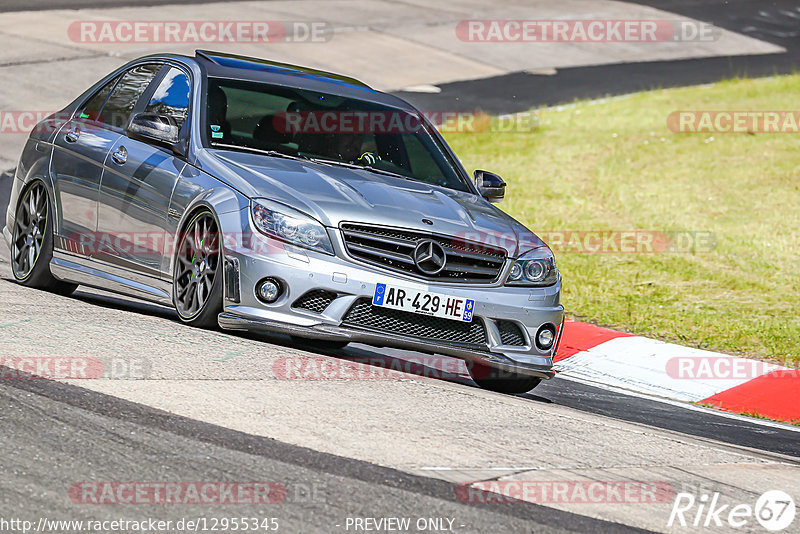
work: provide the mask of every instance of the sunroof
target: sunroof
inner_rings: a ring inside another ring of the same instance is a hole
[[[196,54],[221,66],[239,69],[270,72],[328,82],[364,90],[373,91],[370,87],[358,80],[349,77],[315,69],[261,59],[202,50],[197,50]]]

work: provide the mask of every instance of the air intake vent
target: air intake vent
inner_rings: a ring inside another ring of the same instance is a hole
[[[526,345],[524,333],[516,322],[505,320],[495,320],[496,324],[500,333],[503,345],[516,346],[524,346]]]
[[[307,310],[316,313],[323,313],[326,308],[337,298],[337,294],[334,292],[319,289],[321,290],[313,290],[306,293],[295,301],[292,307],[295,308]]]
[[[421,339],[460,344],[485,350],[488,342],[484,325],[480,319],[476,318],[470,323],[461,322],[373,306],[369,298],[361,298],[353,305],[344,318],[343,325],[358,327],[375,332],[383,332],[408,336]]]
[[[240,301],[240,287],[239,266],[239,262],[237,258],[225,258],[224,263],[224,267],[225,297],[228,302],[239,303]]]

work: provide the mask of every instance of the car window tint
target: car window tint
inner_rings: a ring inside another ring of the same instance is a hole
[[[385,171],[428,183],[461,191],[471,191],[422,117],[412,112],[360,99],[290,87],[269,85],[253,81],[209,78],[205,120],[206,142],[212,146],[230,146],[280,152],[302,158],[323,159]]]
[[[432,155],[432,151],[426,148],[419,137],[411,135],[403,135],[402,137],[407,153],[408,165],[410,165],[412,174],[427,180],[436,180],[441,176],[441,172],[435,160]]]
[[[119,76],[117,76],[100,89],[90,98],[81,111],[79,117],[83,119],[98,120],[100,112],[108,96],[115,84],[119,80]]]
[[[189,79],[185,73],[179,69],[171,67],[162,80],[145,109],[145,112],[155,113],[172,117],[180,130],[188,116],[188,112],[190,97],[190,84]]]
[[[137,101],[160,69],[161,64],[144,64],[127,71],[111,93],[99,116],[99,122],[120,128],[124,128]]]
[[[224,143],[229,141],[227,137],[232,136],[252,139],[254,132],[258,131],[259,125],[264,117],[270,117],[285,112],[288,106],[294,101],[290,98],[277,94],[259,93],[249,89],[230,86],[222,87],[213,81],[209,82],[209,92],[210,96],[207,101],[207,112],[208,122],[207,135],[214,140],[222,139]]]

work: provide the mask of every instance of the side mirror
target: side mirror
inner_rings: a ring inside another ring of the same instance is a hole
[[[180,135],[180,129],[174,119],[170,116],[153,113],[139,113],[134,116],[127,130],[128,135],[132,138],[156,143],[172,150],[179,155],[185,155],[186,151],[184,145],[187,143],[181,142]]]
[[[504,199],[506,184],[502,178],[496,174],[487,171],[479,170],[474,171],[474,182],[482,197],[493,203],[498,203]]]

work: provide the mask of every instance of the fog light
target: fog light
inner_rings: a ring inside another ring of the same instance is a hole
[[[272,303],[277,300],[281,293],[281,284],[276,280],[271,278],[267,278],[258,283],[256,287],[256,293],[259,299],[267,303]]]
[[[536,344],[539,349],[543,351],[546,351],[552,348],[555,338],[555,327],[550,324],[546,324],[541,327],[537,333],[536,338]]]

